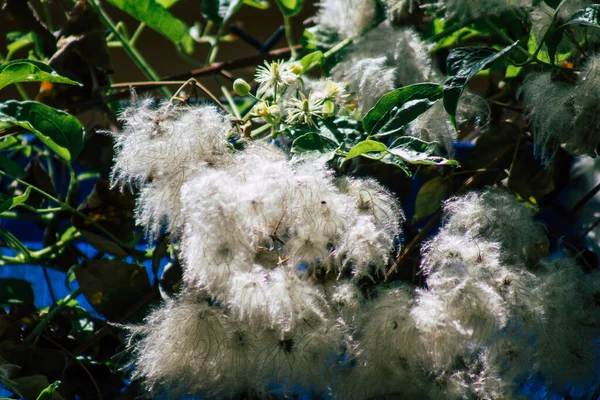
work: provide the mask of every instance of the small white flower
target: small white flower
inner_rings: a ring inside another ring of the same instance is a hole
[[[285,123],[294,124],[298,123],[311,126],[316,126],[314,119],[321,119],[322,117],[323,99],[311,93],[307,99],[304,94],[300,93],[300,98],[293,98],[285,105],[288,112],[288,116]]]
[[[256,71],[255,81],[259,84],[257,95],[259,98],[266,94],[271,96],[271,93],[275,95],[283,91],[292,83],[297,80],[298,76],[291,71],[289,65],[282,60],[279,60],[271,62],[265,61],[263,66],[259,66]]]

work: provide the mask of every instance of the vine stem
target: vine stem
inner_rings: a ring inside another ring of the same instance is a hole
[[[291,50],[291,57],[290,61],[294,61],[297,57],[297,51],[295,50],[293,37],[291,21],[290,17],[289,17],[285,15],[283,16],[284,22],[284,26],[286,39],[289,47]]]
[[[50,321],[64,308],[69,301],[78,296],[81,292],[80,288],[77,288],[68,295],[63,299],[56,303],[56,307],[51,310],[36,326],[32,331],[25,339],[26,342],[30,342],[36,338]]]
[[[89,3],[95,10],[106,27],[107,26],[119,41],[123,48],[132,59],[141,71],[145,74],[147,78],[153,81],[160,81],[160,77],[157,73],[148,63],[135,47],[131,45],[129,40],[121,33],[102,7],[99,0],[91,0]],[[160,91],[167,97],[171,97],[172,94],[168,88],[161,86]]]
[[[91,218],[75,208],[71,206],[67,203],[63,202],[39,188],[9,174],[1,170],[0,171],[0,175],[4,176],[25,186],[30,188],[41,195],[54,202],[61,206],[64,210],[69,211],[79,216],[84,219],[97,228],[108,237],[116,243],[123,247],[130,247],[125,245],[122,241],[117,238],[105,228],[92,219]]]

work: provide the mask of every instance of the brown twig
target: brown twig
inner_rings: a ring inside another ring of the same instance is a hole
[[[191,78],[195,78],[217,74],[224,70],[230,70],[239,69],[251,66],[255,66],[263,61],[273,60],[290,57],[291,53],[291,48],[285,48],[272,51],[268,53],[254,55],[213,64],[209,66],[193,70],[188,72],[166,77],[160,81],[138,85],[134,85],[142,82],[123,83],[117,84],[124,89],[103,97],[102,101],[106,103],[131,97],[130,96],[129,86],[139,86],[138,93],[148,91],[167,84],[176,84],[172,82],[186,81]],[[93,107],[98,103],[98,99],[92,99],[81,102],[66,110],[71,113],[83,112]],[[114,85],[99,87],[97,90],[101,92],[112,89]],[[294,50],[299,50],[301,46],[294,46]]]

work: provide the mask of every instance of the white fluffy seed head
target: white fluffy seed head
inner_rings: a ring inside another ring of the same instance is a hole
[[[534,264],[543,256],[547,254],[548,248],[548,240],[543,229],[533,218],[536,210],[521,203],[513,196],[502,190],[496,189],[487,189],[480,193],[472,192],[464,196],[450,199],[444,205],[445,216],[444,228],[450,233],[475,239],[498,243],[501,249],[502,260],[511,262],[522,260]]]
[[[123,131],[115,135],[116,141],[115,161],[111,177],[113,185],[141,184],[150,178],[161,178],[172,179],[183,174],[191,167],[223,165],[227,163],[229,152],[225,138],[229,128],[229,122],[227,117],[218,111],[216,107],[207,105],[192,107],[164,103],[154,108],[150,99],[141,101],[134,100],[134,104],[122,113]]]
[[[444,10],[446,18],[454,18],[463,21],[470,19],[498,15],[506,11],[523,12],[527,8],[531,7],[533,1],[529,0],[442,0],[437,3],[438,7]]]
[[[318,4],[319,10],[317,16],[317,23],[321,26],[333,30],[339,34],[342,39],[359,36],[374,23],[376,14],[376,0],[321,0]]]

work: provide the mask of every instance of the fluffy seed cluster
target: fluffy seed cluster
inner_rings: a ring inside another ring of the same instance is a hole
[[[332,359],[345,352],[345,339],[351,337],[343,318],[353,318],[354,312],[348,310],[361,304],[359,282],[382,276],[399,243],[402,212],[393,195],[374,180],[333,176],[319,156],[291,162],[280,149],[268,144],[252,143],[236,153],[226,145],[227,119],[210,106],[189,107],[164,104],[153,108],[148,100],[137,103],[123,114],[125,129],[118,134],[113,179],[115,184],[134,184],[139,187],[138,222],[156,234],[164,222],[180,246],[180,256],[184,263],[183,292],[150,315],[143,326],[131,328],[134,376],[143,379],[150,390],[223,397],[246,391],[258,394],[265,392],[277,381],[287,393],[299,385],[324,391],[331,376],[328,369]],[[340,93],[331,82],[324,81],[324,95],[336,96]]]
[[[215,118],[228,127],[227,119],[210,106],[191,107],[162,105],[153,109],[147,101],[124,113],[125,129],[119,136],[114,175],[115,183],[140,185],[139,213],[159,213],[179,244],[184,270],[182,292],[151,313],[142,325],[129,328],[133,376],[142,380],[151,392],[224,398],[239,396],[268,397],[271,391],[292,395],[301,389],[345,399],[364,399],[389,395],[418,399],[497,399],[513,397],[523,382],[540,373],[552,387],[561,388],[567,383],[591,384],[596,374],[600,275],[585,275],[572,259],[562,257],[546,264],[547,242],[542,228],[533,221],[534,211],[500,190],[489,190],[449,200],[445,205],[446,217],[439,234],[424,246],[422,268],[428,287],[416,289],[405,284],[383,285],[373,293],[362,291],[363,283],[383,275],[398,244],[402,214],[393,196],[374,180],[333,176],[319,156],[292,161],[273,145],[254,143],[235,153],[225,143],[225,126],[213,125]],[[167,190],[158,184],[167,177],[174,181],[168,195],[178,198],[150,206],[144,191],[156,184],[157,192]],[[150,220],[138,220],[156,232],[158,216]],[[175,143],[186,138],[186,147]]]
[[[503,12],[510,11],[518,12],[524,9],[531,7],[533,2],[530,0],[443,0],[433,4],[434,6],[442,10],[447,18],[456,19],[461,21],[502,14]]]
[[[566,150],[575,155],[595,155],[600,141],[600,120],[598,116],[600,100],[600,57],[594,56],[588,59],[575,84],[564,82],[557,79],[550,73],[533,74],[523,85],[522,92],[525,103],[530,111],[529,120],[534,132],[534,139],[537,153],[546,162],[550,161],[560,144],[564,144]]]

